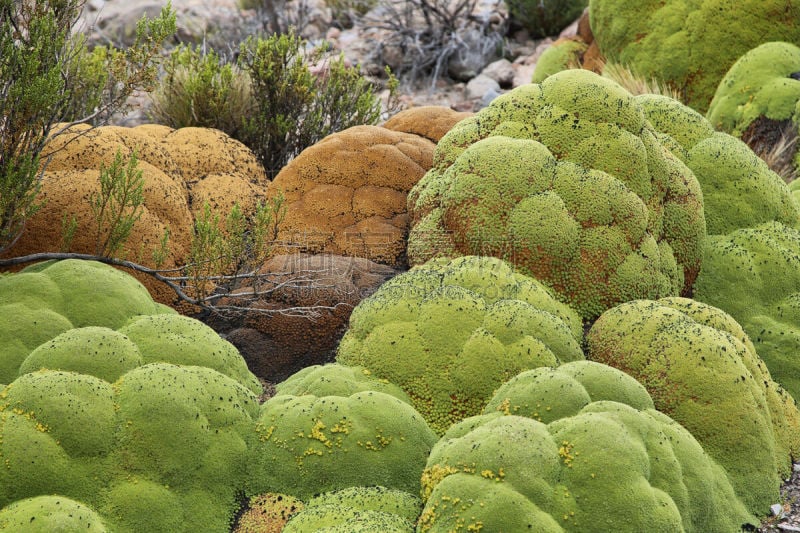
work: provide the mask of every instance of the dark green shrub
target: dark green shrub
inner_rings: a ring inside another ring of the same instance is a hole
[[[174,128],[193,126],[216,128],[234,137],[242,133],[246,118],[252,112],[253,102],[251,96],[249,76],[235,65],[225,62],[214,50],[203,51],[200,47],[180,46],[173,51],[165,65],[166,76],[151,95],[152,105],[150,111],[151,119]]]
[[[321,47],[306,53],[306,41],[290,33],[257,39],[251,38],[240,47],[240,64],[250,76],[256,111],[248,118],[244,133],[240,140],[254,151],[270,177],[275,176],[282,167],[305,148],[314,144],[328,135],[356,125],[375,124],[381,116],[381,103],[373,84],[363,77],[358,69],[346,66],[343,56],[324,59]],[[321,72],[315,73],[310,68],[325,61]]]
[[[152,115],[154,120],[172,127],[196,126],[217,128],[244,143],[256,154],[270,177],[274,177],[286,163],[303,150],[330,134],[356,125],[375,124],[381,116],[381,103],[374,84],[363,77],[358,69],[347,66],[342,56],[326,58],[322,47],[308,48],[306,41],[292,33],[260,38],[251,38],[241,45],[237,65],[222,59],[212,51],[203,53],[198,49],[178,48],[166,65],[167,74],[153,95],[154,107]],[[390,90],[395,80],[389,77]]]
[[[54,124],[61,120],[90,123],[108,116],[115,110],[123,107],[128,96],[137,88],[148,88],[155,76],[159,50],[164,39],[175,30],[175,16],[170,7],[165,7],[159,17],[148,21],[145,17],[138,22],[135,43],[126,49],[105,55],[103,51],[87,53],[83,37],[73,37],[72,29],[81,12],[83,0],[46,0],[34,2],[16,2],[12,0],[0,0],[0,143],[0,251],[11,247],[21,233],[27,219],[40,207],[36,200],[40,176],[40,155],[46,162],[45,143],[49,137],[63,132],[64,128],[53,130]]]
[[[507,0],[508,9],[512,17],[535,38],[557,35],[567,26],[579,17],[588,4],[588,0]]]

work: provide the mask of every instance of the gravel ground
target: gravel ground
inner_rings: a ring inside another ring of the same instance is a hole
[[[800,532],[800,463],[794,465],[793,473],[791,477],[784,485],[781,490],[782,498],[782,509],[774,508],[772,517],[764,521],[761,527],[758,531],[763,533],[772,532]],[[777,510],[777,516],[774,515]]]

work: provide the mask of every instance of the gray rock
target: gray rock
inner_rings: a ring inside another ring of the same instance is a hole
[[[498,82],[501,88],[511,88],[514,78],[515,72],[511,62],[506,59],[501,59],[491,63],[484,68],[481,74],[486,76]]]
[[[475,27],[462,30],[457,36],[459,41],[458,48],[450,58],[448,65],[448,76],[460,81],[468,81],[476,76],[492,61],[498,58],[498,50],[502,42],[502,35],[497,33],[487,34]]]
[[[487,76],[480,74],[469,81],[466,86],[465,98],[469,100],[482,98],[491,91],[497,94],[500,94],[500,86],[497,81]]]
[[[783,513],[783,507],[782,505],[778,503],[779,504],[774,504],[770,506],[770,510],[773,516],[780,517]]]

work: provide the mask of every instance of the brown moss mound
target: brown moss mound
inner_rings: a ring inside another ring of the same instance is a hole
[[[81,124],[50,140],[43,153],[44,170],[39,198],[45,206],[28,221],[20,240],[4,254],[6,258],[34,253],[59,251],[62,247],[62,220],[74,217],[78,228],[68,251],[80,253],[95,253],[97,228],[90,209],[90,196],[100,190],[99,178],[101,165],[110,166],[117,152],[127,159],[135,149],[139,160],[138,167],[145,179],[143,214],[134,226],[130,238],[118,256],[153,267],[152,253],[158,246],[166,228],[170,230],[169,253],[162,267],[171,268],[185,263],[190,244],[194,218],[206,202],[223,218],[236,202],[245,213],[252,212],[258,199],[264,199],[267,179],[256,158],[245,146],[217,130],[198,128],[173,129],[164,126],[150,125],[128,128],[111,126],[92,129]],[[173,292],[148,276],[135,274],[157,301],[180,307]]]
[[[286,199],[287,213],[279,235],[279,239],[299,246],[303,251],[363,257],[386,265],[403,265],[405,261],[405,241],[408,230],[408,216],[406,210],[406,195],[431,166],[435,143],[416,134],[395,131],[382,127],[365,125],[353,127],[331,135],[305,150],[279,173],[268,188],[270,197],[282,192]]]
[[[444,106],[420,106],[401,111],[393,116],[384,123],[382,127],[395,131],[416,134],[436,143],[459,121],[473,115],[469,112],[458,112]]]

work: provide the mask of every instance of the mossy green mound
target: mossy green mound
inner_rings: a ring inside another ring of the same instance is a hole
[[[246,481],[258,407],[255,395],[236,381],[209,368],[160,364],[143,365],[126,373],[113,384],[93,376],[71,372],[44,370],[24,374],[0,392],[0,457],[6,467],[0,469],[0,507],[27,498],[57,493],[84,502],[97,511],[110,530],[124,532],[155,531],[228,531]]]
[[[44,369],[72,371],[97,377],[111,383],[127,372],[144,364],[161,362],[212,368],[240,382],[254,393],[260,394],[262,387],[234,346],[220,337],[209,327],[197,320],[176,314],[173,310],[153,301],[144,287],[132,277],[111,267],[91,261],[66,260],[33,265],[21,273],[0,277],[0,382],[9,383],[22,374]]]
[[[18,501],[0,510],[0,531],[5,531],[17,533],[104,533],[108,531],[100,516],[90,508],[81,503],[62,496],[47,495]]]
[[[522,370],[543,366],[556,366],[564,362],[583,359],[580,343],[582,328],[580,318],[567,306],[557,301],[546,287],[532,279],[514,272],[508,264],[498,259],[486,257],[464,257],[451,261],[441,260],[433,261],[393,278],[355,308],[350,319],[350,327],[340,345],[337,357],[339,363],[364,367],[374,375],[402,388],[435,431],[441,435],[452,423],[480,412],[496,388]]]
[[[776,174],[740,140],[725,133],[715,132],[710,122],[697,112],[668,97],[648,94],[635,97],[641,105],[647,118],[657,131],[668,138],[662,140],[686,165],[695,175],[703,192],[704,211],[708,235],[726,234],[741,228],[753,227],[762,223],[776,221],[794,227],[800,226],[800,212],[786,183]]]
[[[320,495],[310,500],[303,509],[288,522],[283,530],[286,533],[315,533],[319,532],[332,533],[372,533],[376,532],[391,533],[414,533],[415,523],[421,511],[422,504],[419,498],[406,492],[378,487],[352,487]]]
[[[696,110],[705,113],[720,82],[730,67],[746,52],[768,41],[800,42],[800,3],[796,0],[743,0],[736,2],[713,0],[644,0],[637,2],[622,0],[590,0],[590,23],[596,40],[603,55],[611,61],[629,66],[638,73],[648,78],[654,77],[674,86],[685,95],[685,101]]]
[[[434,166],[410,192],[408,203],[412,221],[408,249],[409,260],[416,265],[436,256],[487,255],[507,259],[523,271],[549,285],[586,319],[593,319],[609,307],[633,299],[677,295],[689,290],[699,270],[705,231],[701,190],[692,172],[659,141],[636,99],[614,82],[584,70],[566,70],[550,76],[540,84],[524,85],[498,98],[474,116],[461,121],[440,140],[434,156]]]
[[[436,438],[420,414],[409,405],[388,394],[369,391],[348,396],[275,396],[263,404],[256,428],[258,440],[252,453],[250,493],[278,492],[305,499],[320,493],[356,486],[377,485],[413,493],[418,490],[419,478],[430,450]]]
[[[533,369],[491,400],[501,411],[474,417],[452,427],[432,450],[422,480],[426,504],[419,523],[419,532],[471,531],[659,531],[738,531],[746,523],[757,523],[734,492],[725,470],[706,454],[691,434],[673,420],[649,407],[640,408],[610,400],[595,400],[590,389],[596,375],[607,384],[596,391],[601,396],[634,398],[634,403],[651,404],[627,375],[595,363],[580,362],[564,365],[567,369]],[[505,414],[518,399],[539,400],[551,405],[558,404],[565,386],[583,391],[590,400],[573,401],[558,414],[548,410],[543,422],[523,415]]]
[[[160,314],[136,317],[119,330],[130,338],[138,347],[145,363],[163,362],[180,365],[201,366],[214,369],[234,379],[256,394],[260,394],[262,387],[257,377],[250,372],[244,360],[233,345],[219,336],[214,330],[196,319],[175,314]]]
[[[706,249],[703,269],[695,286],[694,298],[724,310],[739,322],[752,341],[759,356],[763,359],[774,379],[796,398],[800,398],[800,359],[797,354],[799,345],[795,343],[800,329],[800,318],[794,310],[800,289],[800,231],[776,222],[772,222],[710,238]]]
[[[579,64],[579,57],[588,49],[588,45],[584,42],[579,40],[563,40],[565,41],[555,43],[544,51],[536,62],[535,69],[531,81],[534,83],[540,83],[550,76]]]
[[[381,392],[393,396],[406,403],[412,403],[410,398],[402,389],[385,379],[380,379],[372,375],[370,371],[364,368],[332,363],[330,364],[309,366],[297,372],[282,382],[276,385],[276,394],[299,396],[309,394],[316,396],[350,396],[355,393],[369,391]]]
[[[800,70],[800,47],[788,42],[768,42],[756,47],[742,55],[727,72],[718,87],[706,115],[714,127],[738,137],[758,118],[763,117],[776,121],[791,120],[797,117],[797,104],[800,99],[800,80],[796,79]]]
[[[40,345],[29,354],[19,367],[19,376],[42,369],[70,371],[94,376],[112,383],[125,373],[145,363],[136,344],[123,334],[108,328],[89,326],[88,327],[71,329]]]
[[[741,327],[726,313],[708,305],[682,298],[668,298],[656,302],[640,300],[620,305],[604,313],[595,323],[587,336],[589,357],[627,372],[647,388],[657,408],[684,426],[702,445],[706,452],[727,470],[738,495],[754,514],[765,514],[778,497],[781,477],[790,471],[791,459],[800,450],[800,415],[795,404],[772,379]]]

